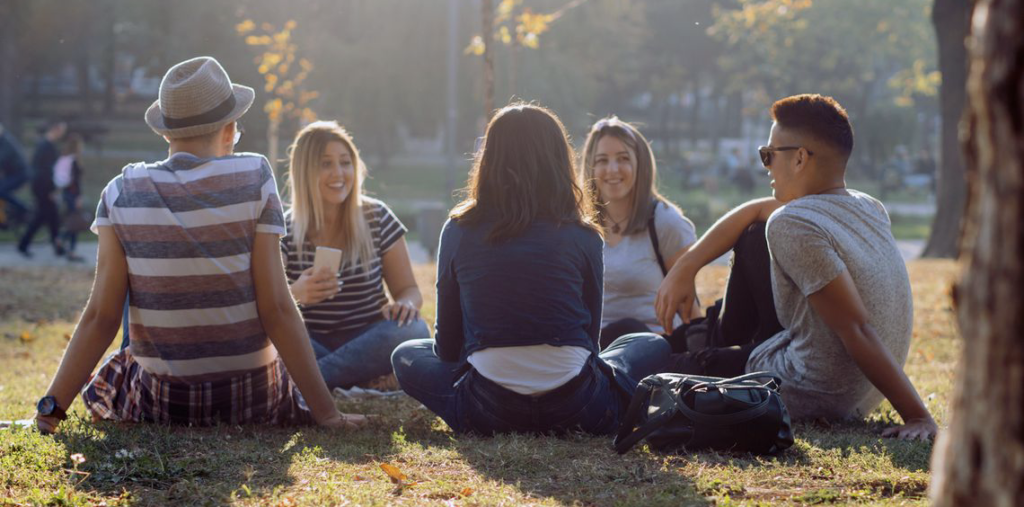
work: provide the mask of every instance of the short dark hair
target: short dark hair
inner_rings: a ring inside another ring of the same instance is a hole
[[[801,94],[784,98],[774,103],[770,111],[772,119],[783,128],[796,131],[832,145],[841,155],[848,157],[852,152],[854,141],[853,129],[845,109],[832,97],[815,94]]]

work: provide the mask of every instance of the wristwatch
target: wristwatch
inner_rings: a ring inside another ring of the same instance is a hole
[[[42,416],[53,417],[61,421],[65,420],[67,416],[66,411],[59,406],[55,397],[53,396],[45,396],[38,401],[37,406],[37,413]]]

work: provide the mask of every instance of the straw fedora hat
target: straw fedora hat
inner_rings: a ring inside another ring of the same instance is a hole
[[[159,98],[145,112],[145,122],[158,134],[172,139],[199,136],[215,132],[226,124],[237,120],[249,109],[254,100],[255,93],[252,88],[232,83],[227,73],[215,58],[203,56],[184,61],[172,67],[163,77],[159,89]]]

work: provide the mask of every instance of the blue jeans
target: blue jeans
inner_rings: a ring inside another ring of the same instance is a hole
[[[130,344],[129,321],[129,296],[126,295],[126,297],[123,309],[122,328],[122,340],[120,348],[123,350],[128,348]]]
[[[79,195],[72,193],[66,189],[62,192],[62,196],[65,206],[65,215],[75,213],[75,214],[79,213],[78,200]],[[77,245],[78,232],[74,232],[66,230],[65,229],[64,236],[67,242],[67,251],[73,253]]]
[[[457,433],[475,433],[485,435],[500,433],[561,433],[576,430],[599,435],[613,434],[639,380],[658,371],[667,364],[672,349],[663,337],[651,333],[638,333],[620,337],[598,355],[592,355],[580,373],[564,385],[538,396],[522,395],[507,389],[482,376],[466,363],[443,363],[433,352],[433,340],[418,340],[405,343],[398,347],[392,356],[395,373],[403,390],[438,415]]]
[[[332,389],[338,387],[348,388],[356,384],[388,374],[392,371],[390,357],[395,348],[406,341],[420,339],[431,336],[424,320],[418,320],[401,327],[396,321],[388,320],[379,321],[354,332],[346,333],[342,336],[318,334],[311,331],[310,336],[320,371],[328,387]]]

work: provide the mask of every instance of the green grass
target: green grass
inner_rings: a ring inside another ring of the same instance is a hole
[[[895,214],[890,215],[892,225],[892,232],[894,237],[899,240],[925,240],[929,237],[933,221],[932,217],[910,216]]]
[[[672,455],[654,454],[644,446],[619,457],[611,450],[609,438],[574,435],[563,438],[529,436],[455,437],[444,423],[409,399],[341,404],[343,411],[381,414],[374,426],[350,433],[310,428],[233,427],[189,428],[87,422],[80,401],[71,406],[72,416],[55,438],[24,430],[0,431],[0,505],[511,505],[799,505],[812,504],[925,505],[931,443],[886,440],[877,436],[881,429],[899,419],[886,402],[863,421],[839,424],[803,423],[795,425],[796,445],[779,457],[759,457],[737,453],[704,452]],[[84,271],[0,268],[0,419],[28,418],[55,370],[69,334],[88,295],[92,275]],[[909,264],[915,299],[915,333],[906,369],[941,426],[945,421],[960,344],[950,307],[949,287],[956,270],[948,261],[917,261]],[[708,301],[721,292],[726,270],[712,266],[698,276],[701,300]],[[394,484],[379,467],[383,462],[397,467],[409,477],[404,484]],[[421,288],[432,284],[432,265],[415,269]],[[435,309],[432,297],[429,293],[423,314],[430,319]],[[71,458],[78,453],[86,460],[78,465]]]

